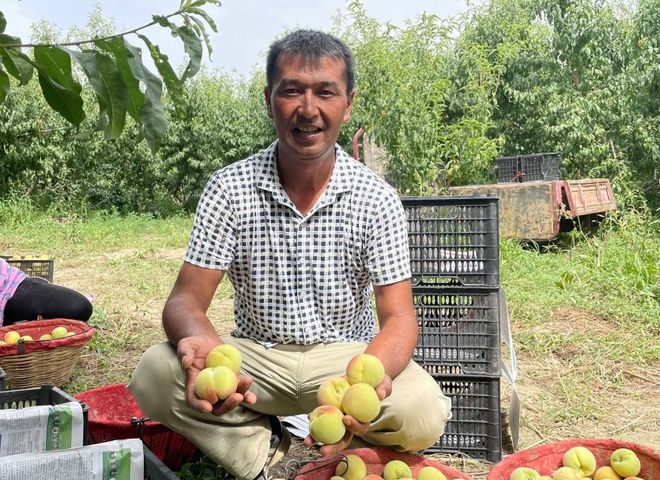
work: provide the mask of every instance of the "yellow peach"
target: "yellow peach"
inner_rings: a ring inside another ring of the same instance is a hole
[[[593,480],[621,480],[621,478],[611,466],[602,466],[595,471],[593,478]]]
[[[596,469],[596,459],[593,453],[585,447],[581,446],[577,446],[571,448],[563,454],[562,464],[567,467],[570,467],[578,471],[582,477],[587,477],[593,474]]]
[[[416,479],[419,480],[447,480],[446,476],[438,469],[432,466],[426,466],[418,471]]]
[[[13,331],[8,331],[4,336],[4,341],[9,345],[11,345],[16,344],[21,336],[18,332],[11,330]]]
[[[344,394],[342,402],[342,410],[348,415],[350,415],[362,423],[369,423],[379,415],[381,407],[379,398],[375,390],[371,385],[364,383],[356,383],[348,388]]]
[[[384,480],[398,480],[408,478],[412,478],[412,472],[409,466],[405,462],[398,460],[393,460],[388,462],[385,466],[383,476]]]
[[[348,363],[346,371],[346,375],[348,382],[352,385],[358,383],[366,383],[375,388],[384,380],[385,374],[384,366],[378,357],[370,354],[363,353],[355,356]]]
[[[62,326],[58,326],[53,329],[51,333],[52,338],[56,339],[63,338],[66,336],[68,332],[66,328]]]
[[[235,374],[239,374],[242,362],[242,356],[239,350],[232,345],[224,343],[217,346],[211,350],[206,359],[205,366],[207,368],[212,368],[220,366],[224,366],[230,368]]]
[[[346,428],[343,422],[343,413],[336,407],[329,405],[322,405],[315,408],[309,415],[309,419],[310,435],[318,442],[325,444],[332,444],[336,443],[343,438],[346,432]]]
[[[327,380],[321,384],[317,392],[317,398],[319,405],[331,405],[341,409],[342,401],[344,394],[350,385],[344,377],[338,377]]]
[[[367,474],[367,468],[365,463],[359,455],[352,454],[348,454],[345,459],[342,458],[336,468],[335,475],[339,476],[345,480],[363,480]]]

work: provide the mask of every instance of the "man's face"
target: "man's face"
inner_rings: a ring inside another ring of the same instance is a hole
[[[334,158],[334,147],[342,124],[349,120],[353,97],[353,92],[347,92],[344,76],[344,61],[329,57],[323,57],[316,61],[306,61],[299,56],[284,55],[279,59],[277,72],[271,91],[266,86],[265,95],[269,115],[273,120],[279,139],[279,155],[281,159],[312,160]]]

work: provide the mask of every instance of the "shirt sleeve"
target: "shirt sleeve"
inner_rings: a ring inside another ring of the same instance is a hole
[[[234,259],[236,242],[235,221],[235,216],[230,200],[230,192],[223,186],[221,170],[212,176],[207,183],[198,204],[185,258],[185,261],[194,265],[210,269],[227,270]]]
[[[408,227],[405,212],[398,196],[393,189],[388,189],[384,198],[380,201],[374,215],[374,221],[366,244],[367,266],[373,285],[385,285],[395,283],[411,277],[408,235]]]

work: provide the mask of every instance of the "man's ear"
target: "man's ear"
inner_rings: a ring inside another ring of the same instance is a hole
[[[343,121],[344,124],[349,122],[350,121],[351,111],[355,94],[355,90],[354,90],[348,95],[347,100],[347,106],[344,114]]]
[[[272,109],[270,101],[271,99],[271,94],[269,89],[267,85],[265,88],[264,86],[264,97],[266,105],[268,117],[272,118]]]

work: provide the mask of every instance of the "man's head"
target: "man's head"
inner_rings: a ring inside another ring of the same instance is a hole
[[[342,125],[349,121],[354,94],[354,63],[350,50],[335,37],[316,31],[301,30],[293,33],[274,43],[269,52],[267,67],[268,84],[264,90],[265,100],[269,115],[272,119],[280,141],[278,147],[279,161],[321,162],[334,160],[336,142]]]
[[[333,58],[342,62],[344,66],[344,78],[347,89],[346,94],[349,95],[355,87],[355,65],[353,56],[350,50],[342,41],[331,35],[319,31],[309,30],[297,30],[274,42],[269,49],[266,72],[267,76],[267,86],[271,91],[278,74],[279,61],[282,56],[297,56],[306,61],[317,62],[323,58]]]

